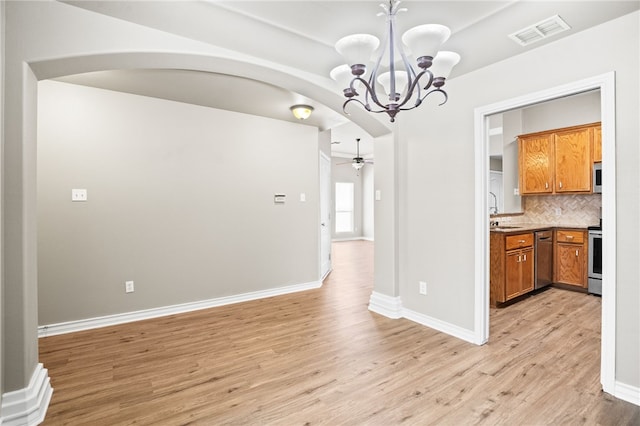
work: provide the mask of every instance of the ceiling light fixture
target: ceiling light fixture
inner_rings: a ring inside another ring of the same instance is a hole
[[[330,76],[337,81],[343,80],[349,86],[343,91],[347,99],[343,105],[343,110],[346,114],[346,106],[353,101],[361,104],[367,111],[377,113],[387,112],[392,123],[399,111],[415,109],[430,93],[439,92],[444,96],[443,104],[447,101],[448,95],[442,88],[453,67],[459,62],[460,57],[457,53],[439,50],[440,46],[450,37],[449,27],[437,24],[419,25],[405,32],[400,41],[396,34],[396,13],[408,10],[404,8],[398,8],[400,0],[389,0],[388,5],[384,4],[379,5],[386,11],[377,14],[386,16],[386,29],[384,41],[370,74],[366,76],[367,66],[374,52],[379,46],[379,39],[370,34],[355,34],[344,37],[336,42],[335,48],[345,59],[349,68],[343,66],[333,69]],[[408,52],[417,59],[418,72],[410,65]],[[378,93],[378,83],[384,88],[388,102],[382,100]],[[358,92],[360,85],[364,87],[365,94],[363,101]],[[424,88],[419,82],[424,78]],[[408,48],[407,54],[404,45]],[[374,103],[373,108],[370,101]]]
[[[303,120],[308,119],[314,109],[313,107],[308,105],[299,104],[297,105],[291,106],[290,109],[293,113],[294,117],[300,120]]]

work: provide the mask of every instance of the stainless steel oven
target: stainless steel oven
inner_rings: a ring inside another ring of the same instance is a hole
[[[602,294],[602,231],[600,227],[597,229],[589,229],[588,232],[589,237],[588,248],[588,289],[589,293],[600,295]]]

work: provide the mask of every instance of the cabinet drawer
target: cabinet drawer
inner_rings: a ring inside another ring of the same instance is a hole
[[[561,230],[557,230],[556,237],[556,241],[559,242],[577,243],[582,244],[584,241],[584,232],[580,231]]]
[[[524,234],[519,234],[506,236],[505,243],[505,249],[509,250],[526,247],[529,247],[533,245],[533,233],[528,233]]]

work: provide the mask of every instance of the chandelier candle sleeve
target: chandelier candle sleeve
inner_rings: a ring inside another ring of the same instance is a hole
[[[444,98],[443,104],[447,101],[448,95],[442,88],[452,69],[460,61],[460,56],[453,52],[438,51],[442,45],[447,41],[451,33],[448,27],[438,24],[419,25],[405,32],[401,39],[396,36],[396,13],[407,10],[398,8],[400,0],[389,0],[388,4],[380,4],[385,12],[380,14],[386,16],[385,33],[382,44],[376,36],[365,34],[356,34],[344,37],[337,41],[335,47],[348,64],[333,69],[330,76],[344,86],[344,95],[347,99],[343,105],[343,111],[347,113],[346,106],[354,101],[370,112],[388,114],[391,122],[395,122],[395,116],[401,111],[417,108],[429,94],[439,92]],[[410,53],[416,60],[417,69],[413,67],[407,58]],[[380,85],[384,90],[387,96],[378,96]]]

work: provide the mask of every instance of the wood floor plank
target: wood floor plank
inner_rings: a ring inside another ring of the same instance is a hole
[[[553,288],[502,309],[491,309],[491,338],[485,346],[475,346],[404,319],[391,320],[367,310],[373,279],[373,243],[364,241],[333,243],[334,268],[321,289],[138,322],[40,339],[40,359],[49,370],[54,393],[44,425],[369,425],[501,425],[597,424],[602,425],[640,425],[640,408],[602,393],[599,385],[600,298]]]

